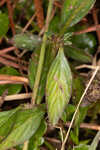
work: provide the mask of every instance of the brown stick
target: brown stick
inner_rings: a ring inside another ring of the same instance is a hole
[[[97,11],[94,7],[93,11],[92,16],[93,14],[93,19],[96,26],[97,29],[97,25],[99,24],[97,13]],[[100,30],[96,30],[97,35],[99,44],[100,46]]]
[[[42,0],[34,0],[34,2],[36,13],[38,25],[40,29],[42,29],[44,25],[44,16],[42,4]]]
[[[18,59],[15,59],[17,58],[8,54],[1,54],[2,57],[12,60],[16,62],[18,62]],[[20,60],[21,64],[23,64],[28,65],[29,63],[24,60]]]
[[[5,58],[0,57],[0,63],[4,64],[8,66],[11,66],[15,68],[19,68],[19,65],[9,60],[3,59]],[[27,71],[27,67],[21,65],[21,68],[25,71]]]
[[[0,50],[0,55],[11,51],[15,49],[15,47],[10,47],[8,48],[7,48]]]
[[[85,123],[81,123],[80,126],[80,128],[83,128],[95,130],[100,130],[100,125],[93,124]],[[70,126],[70,122],[67,122],[66,125],[68,128]]]
[[[2,0],[0,3],[0,8],[3,4],[4,6],[4,4],[6,1],[7,0]]]
[[[77,35],[85,33],[91,32],[95,31],[100,30],[100,25],[96,25],[91,27],[90,27],[86,29],[76,32],[73,34]]]
[[[25,26],[22,31],[23,32],[25,32],[29,26],[35,18],[36,16],[36,12],[30,19]]]
[[[55,0],[54,4],[56,7],[61,8],[62,8],[62,6],[60,2],[56,1]]]
[[[20,82],[12,81],[0,81],[0,85],[9,84],[23,84],[25,83],[18,81]]]
[[[5,101],[19,100],[26,99],[30,98],[32,94],[33,93],[24,93],[22,94],[18,94],[5,96]],[[0,100],[2,97],[3,96],[0,96]]]
[[[13,83],[15,82],[18,83],[16,82],[20,83],[24,83],[28,84],[29,82],[27,78],[20,76],[14,76],[2,74],[1,76],[0,74],[0,81],[4,81],[13,82]]]
[[[13,35],[15,35],[15,27],[13,19],[13,10],[11,6],[11,1],[10,0],[6,0],[7,4],[8,12],[10,22],[11,28]]]

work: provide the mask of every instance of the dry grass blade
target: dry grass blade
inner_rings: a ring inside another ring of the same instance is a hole
[[[61,150],[64,150],[65,149],[65,145],[67,140],[69,136],[70,131],[72,127],[75,117],[79,109],[81,103],[85,95],[93,80],[99,69],[99,66],[97,66],[88,84],[83,94],[82,95],[80,100],[78,104],[75,112],[73,116],[68,130],[64,140],[62,144]]]

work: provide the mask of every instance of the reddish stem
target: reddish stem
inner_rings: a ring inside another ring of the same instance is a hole
[[[99,31],[100,29],[100,25],[94,25],[96,26],[92,26],[88,28],[74,33],[76,35],[77,35],[90,32],[97,31]]]
[[[97,13],[97,11],[94,7],[93,11],[92,16],[93,14],[93,19],[96,26],[97,29],[97,25],[99,24]],[[100,30],[96,30],[97,35],[99,44],[100,46]]]
[[[11,28],[13,35],[15,35],[15,27],[13,19],[13,10],[11,6],[11,1],[10,0],[6,0],[7,4],[8,12],[10,22]]]
[[[3,6],[6,1],[7,0],[2,0],[0,3],[0,7]]]
[[[29,82],[27,78],[20,76],[14,76],[2,74],[1,76],[0,74],[0,83],[4,83],[5,81],[5,84],[12,83],[16,83],[14,82],[19,83],[23,83],[28,84]]]
[[[11,61],[5,59],[1,57],[0,58],[0,63],[4,64],[8,66],[11,66],[15,68],[19,68],[20,66],[17,64]],[[21,65],[21,68],[25,71],[29,70],[27,68],[27,67]]]
[[[0,50],[0,55],[11,51],[15,49],[15,47],[10,47],[8,48],[7,48]]]

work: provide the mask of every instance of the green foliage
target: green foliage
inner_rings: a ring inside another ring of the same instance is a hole
[[[71,94],[72,78],[72,77],[71,73],[70,68],[66,59],[64,55],[63,48],[59,48],[58,54],[57,55],[50,68],[47,79],[46,90],[46,99],[48,108],[48,112],[49,118],[50,121],[53,125],[57,123],[63,112],[65,108],[69,101]]]
[[[54,16],[50,24],[49,29],[50,32],[57,33],[59,32],[59,23],[60,19],[59,16],[55,16],[55,18]]]
[[[82,50],[80,51],[85,51],[89,53],[89,54],[93,54],[96,50],[95,50],[97,43],[96,39],[94,35],[90,33],[83,33],[85,34],[75,35],[73,36],[71,40],[74,45],[76,48],[77,49],[78,48]]]
[[[22,85],[20,84],[7,84],[3,85],[0,85],[0,95],[2,95],[5,90],[8,90],[8,94],[11,95],[12,94],[16,94],[20,92],[22,88]],[[20,74],[17,70],[11,67],[2,67],[0,70],[0,74],[9,75],[14,75],[19,76]]]
[[[96,150],[98,144],[100,139],[100,131],[98,131],[90,146],[88,150]]]
[[[76,130],[70,132],[70,137],[74,144],[75,143],[77,146],[79,144],[79,140],[78,135],[75,131]]]
[[[83,78],[78,75],[75,75],[74,79],[73,77],[72,91],[72,98],[73,104],[77,105],[77,104],[79,101],[83,93],[84,89],[84,87]]]
[[[44,139],[43,136],[45,133],[47,129],[47,125],[45,121],[43,120],[42,119],[40,126],[36,132],[31,138],[29,141],[28,150],[38,150],[39,147],[44,143]]]
[[[66,29],[67,28],[74,25],[80,21],[89,11],[93,6],[93,5],[95,2],[95,0],[83,0],[85,1],[81,0],[75,0],[69,1],[71,0],[65,0],[63,6],[62,11],[61,22],[64,27],[64,32]],[[62,28],[62,30],[61,33],[63,30]]]
[[[62,120],[66,123],[68,121],[70,121],[74,112],[75,112],[76,107],[74,105],[70,104],[68,104],[64,112],[63,111]]]
[[[0,12],[0,38],[6,35],[6,34],[8,30],[9,20],[7,14]]]
[[[1,108],[3,112],[0,112],[0,149],[3,150],[10,149],[14,146],[16,150],[23,150],[24,142],[28,140],[28,146],[27,150],[38,150],[42,149],[41,147],[45,148],[52,150],[57,148],[53,147],[55,146],[57,141],[57,147],[61,146],[61,139],[63,143],[63,137],[65,137],[66,127],[65,123],[71,121],[76,108],[84,90],[83,78],[80,78],[79,72],[73,71],[73,83],[72,80],[72,75],[69,63],[73,63],[73,66],[85,63],[92,63],[93,56],[96,52],[97,40],[95,34],[91,33],[86,33],[78,35],[73,33],[86,28],[92,23],[88,22],[88,26],[81,22],[81,24],[77,24],[90,10],[93,6],[96,0],[65,0],[56,2],[53,6],[53,0],[44,0],[42,5],[45,19],[47,14],[46,26],[40,31],[40,30],[37,24],[38,17],[37,17],[36,12],[33,1],[22,0],[14,3],[12,0],[12,5],[13,7],[14,11],[13,17],[15,29],[15,36],[11,37],[12,33],[12,26],[9,22],[8,16],[6,13],[7,8],[5,4],[1,9],[3,13],[0,13],[0,38],[6,37],[3,42],[6,41],[7,45],[12,44],[11,43],[19,49],[19,52],[24,49],[26,52],[22,59],[25,60],[25,59],[29,60],[28,75],[30,89],[28,86],[29,91],[33,90],[32,98],[33,102],[30,109],[23,106],[7,111],[3,111],[5,108],[5,106]],[[79,130],[80,125],[85,119],[88,114],[89,118],[91,123],[96,118],[99,111],[99,102],[97,107],[91,107],[93,114],[89,108],[90,107],[80,107],[78,111],[74,120],[74,125],[70,133],[70,137],[68,141],[67,148],[69,150],[96,150],[97,145],[99,141],[100,132],[98,132],[91,145],[87,145],[90,139],[85,139],[85,140],[81,137],[82,141],[80,141],[80,137]],[[0,96],[8,89],[8,95],[16,94],[20,92],[22,88],[22,85],[14,84],[16,85],[0,85]],[[20,74],[17,70],[11,67],[4,67],[0,69],[0,74],[13,75],[19,76]],[[22,29],[27,23],[30,19],[34,12],[36,19],[33,20],[25,33],[22,33]],[[55,128],[51,131],[52,126],[58,123],[59,120],[58,129],[60,125],[60,138],[56,140],[56,136],[58,136],[59,132],[57,134]],[[45,117],[44,105],[41,104],[42,100],[47,103],[47,107],[48,119],[46,115]],[[61,3],[62,8],[55,7]],[[49,142],[48,139],[54,137],[54,139]],[[12,52],[9,54],[13,55],[17,54]],[[89,115],[88,109],[93,116]],[[47,136],[48,138],[44,138],[44,133],[46,133],[45,137]],[[32,106],[35,100],[36,105]],[[10,29],[7,36],[8,27]],[[45,132],[48,131],[50,126],[50,132]],[[50,8],[47,11],[47,6]],[[68,104],[70,99],[71,99],[70,104]],[[51,124],[48,123],[47,118]],[[2,39],[0,42],[2,45]],[[62,119],[59,121],[60,117]],[[68,57],[68,60],[65,58]],[[53,12],[54,6],[55,8]]]
[[[89,146],[81,144],[82,145],[76,146],[72,149],[74,150],[89,150]]]
[[[40,83],[38,92],[37,97],[37,103],[40,103],[45,93],[45,87],[46,83],[47,75],[48,72],[52,61],[54,56],[53,55],[52,51],[51,46],[48,45],[46,50],[47,50],[46,52],[44,65],[43,68],[42,75]],[[28,76],[30,84],[30,87],[33,88],[34,86],[35,79],[38,65],[39,57],[40,53],[40,49],[36,49],[33,54],[32,57],[32,59],[30,59]]]
[[[92,59],[91,55],[90,55],[83,50],[80,49],[73,46],[65,46],[64,49],[67,56],[77,61],[85,63],[89,63],[93,60]]]
[[[27,140],[36,132],[39,127],[41,123],[42,118],[43,120],[44,113],[43,109],[40,107],[34,107],[34,109],[18,109],[18,111],[14,110],[13,110],[6,112],[0,112],[1,119],[0,120],[1,123],[0,128],[0,137],[2,137],[0,145],[0,149],[4,150],[12,147],[23,143],[23,142]]]

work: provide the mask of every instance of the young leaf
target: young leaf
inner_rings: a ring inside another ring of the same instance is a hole
[[[1,13],[0,11],[0,38],[4,36],[5,36],[6,32],[7,34],[9,22],[8,16],[4,13]]]
[[[65,53],[66,55],[71,58],[77,61],[86,63],[90,63],[92,60],[92,56],[88,54],[88,53],[83,50],[73,46],[66,46],[64,47]]]
[[[54,125],[57,123],[63,112],[65,108],[69,101],[71,94],[72,78],[72,77],[71,73],[70,68],[66,59],[64,55],[63,49],[64,48],[60,47],[57,55],[54,61],[51,66],[47,77],[46,90],[46,99],[48,107],[48,113],[50,122]]]
[[[62,26],[63,24],[65,28],[67,28],[71,26],[72,26],[80,21],[89,11],[93,6],[95,2],[95,0],[65,0],[63,4],[62,13],[61,20]]]
[[[7,137],[6,136],[4,140],[3,138],[3,140],[0,144],[0,149],[3,150],[11,148],[14,146],[21,144],[25,141],[27,140],[36,132],[40,125],[41,121],[42,120],[44,115],[44,110],[43,112],[42,108],[38,107],[34,107],[34,109],[20,110],[18,111],[16,116],[15,119],[14,121],[13,119],[13,124],[12,129],[9,133]],[[2,128],[3,128],[3,130],[5,130],[5,135],[6,133],[8,124],[5,123],[8,123],[8,120],[5,120],[7,121],[2,124],[3,127],[3,124],[5,124],[5,126],[0,129],[0,134],[2,133]],[[13,118],[9,118],[10,120]],[[2,115],[2,112],[1,113]],[[5,129],[6,128],[6,131]]]
[[[73,150],[89,150],[89,146],[87,145],[81,144],[79,145],[74,147]]]

